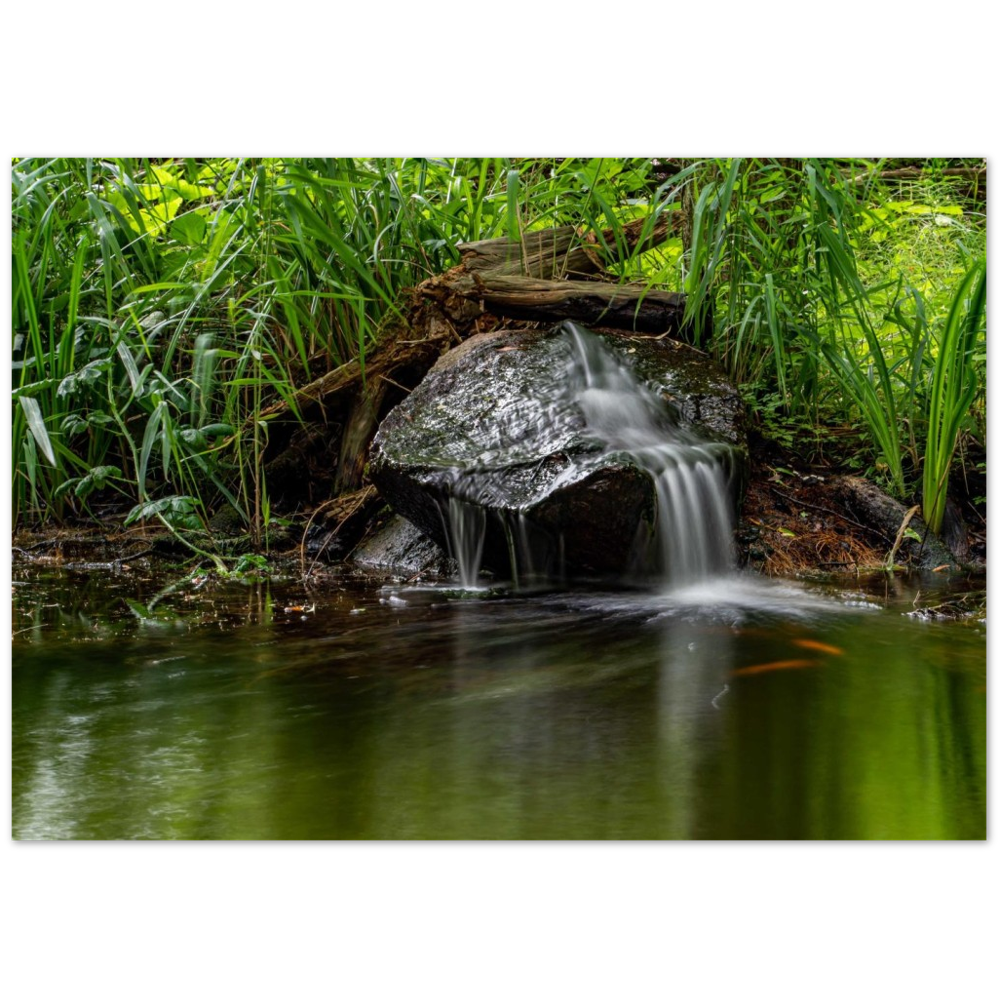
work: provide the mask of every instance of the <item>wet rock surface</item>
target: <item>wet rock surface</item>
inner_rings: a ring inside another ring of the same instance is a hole
[[[568,387],[573,377],[574,347],[562,327],[545,330],[498,330],[472,337],[442,357],[421,384],[385,418],[371,447],[369,477],[392,507],[444,548],[451,546],[448,529],[456,500],[485,518],[484,565],[506,570],[515,536],[532,536],[531,547],[551,563],[545,570],[602,575],[625,571],[637,533],[646,530],[656,514],[655,482],[625,451],[609,450],[588,426],[583,410]],[[664,402],[662,419],[680,433],[688,431],[724,447],[735,484],[741,480],[746,458],[743,405],[738,394],[706,356],[684,344],[662,338],[601,333],[601,341]]]
[[[403,575],[451,576],[454,572],[454,564],[445,551],[411,522],[395,514],[388,522],[370,538],[360,544],[351,557],[351,562],[365,569]]]

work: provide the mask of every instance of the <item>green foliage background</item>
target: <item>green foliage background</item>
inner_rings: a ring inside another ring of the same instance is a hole
[[[929,521],[938,526],[954,453],[971,439],[985,446],[985,209],[966,179],[949,177],[943,161],[918,161],[914,180],[886,180],[883,173],[897,163],[864,160],[454,159],[299,158],[271,159],[25,159],[13,162],[13,500],[16,521],[67,517],[117,490],[130,522],[155,516],[177,527],[200,528],[209,512],[230,506],[257,539],[272,514],[260,459],[268,436],[262,407],[282,399],[294,409],[294,388],[372,349],[404,290],[458,262],[456,244],[558,225],[620,234],[624,222],[686,209],[691,233],[645,253],[625,253],[614,269],[620,280],[685,291],[695,334],[743,388],[769,434],[806,451],[837,451],[836,434],[849,429],[851,446],[836,457],[879,477],[901,498],[919,491]]]

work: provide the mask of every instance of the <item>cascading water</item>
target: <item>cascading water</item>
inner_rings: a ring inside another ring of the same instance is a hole
[[[458,580],[463,589],[473,590],[480,588],[480,574],[485,540],[488,512],[475,502],[451,495],[446,504],[439,502],[438,509],[445,531],[449,556],[455,561],[458,572]],[[554,558],[549,538],[538,530],[524,513],[518,513],[504,518],[502,526],[506,538],[513,585],[516,590],[533,583],[563,578],[562,559],[562,539],[558,539]],[[473,492],[465,484],[466,493]]]
[[[731,450],[728,445],[705,441],[676,426],[667,406],[605,347],[598,337],[573,324],[565,324],[576,351],[570,380],[590,433],[600,440],[607,451],[623,452],[653,479],[657,496],[656,524],[636,540],[634,564],[637,574],[661,579],[672,587],[685,586],[726,572],[732,565],[732,513],[729,487]]]
[[[449,546],[449,554],[457,563],[460,583],[464,589],[475,589],[478,585],[485,537],[486,519],[486,512],[483,508],[464,501],[455,496],[451,496],[448,501],[448,512],[446,517],[441,511]]]
[[[661,582],[673,590],[724,574],[732,565],[732,509],[730,491],[733,450],[730,445],[707,441],[678,426],[671,408],[610,351],[599,337],[572,323],[564,323],[562,335],[567,342],[568,365],[566,381],[553,388],[553,412],[572,411],[583,418],[586,436],[597,446],[590,456],[576,459],[561,475],[567,481],[577,478],[583,468],[617,453],[647,474],[654,484],[656,501],[655,520],[641,522],[633,547],[631,574],[636,580]],[[454,471],[446,500],[437,504],[462,587],[478,587],[488,519],[490,515],[479,493],[475,468]],[[529,511],[501,516],[514,586],[562,577],[563,537],[554,537],[533,523]]]

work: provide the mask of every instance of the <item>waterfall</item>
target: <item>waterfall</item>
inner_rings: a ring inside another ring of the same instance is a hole
[[[671,587],[683,586],[725,573],[733,565],[732,542],[733,517],[729,485],[730,446],[706,441],[677,426],[667,405],[614,356],[598,337],[569,322],[565,325],[575,350],[569,379],[587,423],[587,431],[601,442],[607,452],[622,452],[653,479],[657,501],[655,525],[636,540],[633,564],[640,575],[658,578]]]
[[[599,447],[591,456],[578,459],[563,475],[571,478],[590,462],[618,453],[647,474],[655,487],[656,507],[654,523],[642,522],[633,543],[632,572],[636,580],[657,581],[675,589],[723,574],[731,568],[733,516],[730,494],[731,446],[705,440],[678,426],[672,409],[609,350],[599,337],[569,322],[562,327],[570,358],[565,383],[552,389],[585,420],[585,434]],[[553,538],[536,525],[523,510],[502,514],[488,512],[488,498],[480,495],[475,470],[454,471],[447,500],[437,503],[451,555],[458,565],[460,583],[465,589],[479,586],[488,517],[500,517],[515,589],[540,580],[552,582],[563,577],[563,535]]]

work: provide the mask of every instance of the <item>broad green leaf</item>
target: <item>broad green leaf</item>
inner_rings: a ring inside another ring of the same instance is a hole
[[[201,244],[204,239],[207,229],[207,225],[203,216],[194,212],[188,212],[175,218],[170,227],[170,235],[175,239],[188,246],[196,246]]]
[[[174,187],[179,194],[187,201],[196,201],[215,196],[215,192],[211,187],[194,185],[180,177],[175,183]]]
[[[68,437],[73,437],[88,430],[89,425],[85,419],[77,414],[69,414],[62,422],[60,426],[62,433]]]
[[[90,362],[77,371],[65,377],[60,383],[57,392],[57,397],[70,397],[101,380],[110,367],[110,361],[106,358],[103,358]]]
[[[203,433],[199,430],[195,428],[186,428],[178,431],[178,438],[183,442],[193,448],[203,449],[207,447],[207,441]]]
[[[43,417],[37,400],[28,396],[19,396],[18,398],[25,415],[30,433],[45,456],[53,467],[57,465],[51,442],[45,426]]]
[[[172,220],[180,209],[184,201],[179,197],[174,197],[162,204],[151,206],[149,210],[150,214],[160,223],[165,223]]]
[[[105,487],[109,479],[121,477],[121,470],[116,466],[102,465],[96,467],[80,480],[74,491],[79,498],[84,499],[92,492]]]
[[[72,491],[74,487],[78,485],[81,481],[79,477],[73,477],[66,480],[57,486],[53,493],[53,499],[60,499]]]
[[[158,516],[162,517],[169,523],[184,526],[192,526],[191,518],[195,513],[195,509],[199,501],[190,496],[183,496],[173,495],[153,501],[147,501],[139,504],[132,508],[124,521],[125,527],[138,520],[143,520]],[[193,524],[198,524],[195,516]]]
[[[208,437],[217,437],[232,434],[234,429],[231,425],[223,423],[213,423],[200,428],[200,432]]]

